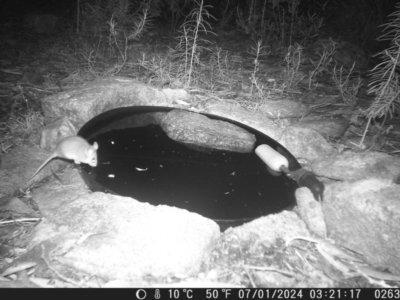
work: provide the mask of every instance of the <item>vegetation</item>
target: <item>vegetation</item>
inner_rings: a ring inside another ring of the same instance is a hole
[[[371,94],[375,95],[375,99],[371,106],[365,110],[359,109],[355,116],[355,117],[362,116],[366,117],[368,121],[363,137],[364,140],[367,131],[372,121],[378,119],[382,119],[382,128],[388,118],[392,118],[395,113],[400,114],[400,80],[398,72],[400,65],[400,4],[398,4],[397,9],[394,13],[390,15],[391,19],[385,26],[386,33],[382,35],[379,39],[383,41],[390,41],[390,47],[382,51],[378,54],[382,62],[373,68],[371,76],[373,80],[368,91]]]
[[[255,111],[266,101],[283,98],[300,99],[298,95],[312,93],[318,89],[322,78],[326,82],[333,83],[338,97],[323,106],[340,105],[355,111],[353,121],[363,118],[368,120],[368,127],[372,120],[391,117],[399,110],[399,94],[397,69],[399,54],[399,6],[386,27],[387,32],[376,42],[377,37],[382,34],[381,27],[393,6],[393,0],[358,0],[346,1],[332,0],[324,2],[317,0],[251,0],[247,1],[231,0],[217,1],[193,0],[79,0],[76,9],[76,19],[74,31],[74,58],[84,62],[84,68],[65,66],[65,72],[69,74],[62,81],[65,89],[72,88],[83,82],[114,75],[130,76],[148,83],[157,82],[169,82],[172,87],[186,89],[197,96],[199,100],[213,99],[228,103],[234,103]],[[356,65],[347,65],[338,59],[338,51],[343,48],[343,39],[372,52],[381,47],[389,47],[378,55],[382,62],[376,66],[372,72],[373,83],[368,91],[377,98],[368,110],[355,110],[356,96],[362,83]],[[153,30],[159,30],[155,23],[168,21],[168,34],[176,36],[175,44],[170,43],[162,50],[143,47],[139,49],[138,42],[146,38],[148,43]],[[18,118],[18,113],[12,112],[8,122],[1,129],[8,134],[18,132],[18,125],[26,132],[37,131],[37,124],[44,123],[32,121],[35,116],[42,121],[40,113],[25,110],[26,116],[23,122]],[[215,44],[213,31],[224,33],[235,29],[242,39],[252,43],[242,43],[246,54],[238,54]],[[9,150],[2,139],[0,143],[3,152]],[[321,106],[313,106],[314,112],[321,112]],[[318,46],[320,50],[309,53]],[[340,31],[340,38],[333,34]],[[270,63],[272,57],[275,63]]]

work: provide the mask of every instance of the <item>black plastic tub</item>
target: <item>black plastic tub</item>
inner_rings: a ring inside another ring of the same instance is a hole
[[[181,208],[198,213],[217,222],[222,231],[229,227],[237,226],[265,215],[276,213],[291,207],[296,203],[294,193],[298,186],[295,182],[284,175],[274,176],[267,170],[266,166],[255,153],[241,153],[211,149],[199,149],[182,144],[169,138],[159,125],[138,126],[116,130],[104,130],[116,121],[128,118],[132,120],[139,118],[148,113],[166,113],[175,108],[159,107],[137,106],[111,110],[92,119],[82,127],[78,134],[91,142],[96,141],[99,145],[98,154],[99,164],[94,169],[87,165],[82,165],[81,174],[86,183],[92,191],[99,191],[132,197],[139,201],[157,205],[162,204]],[[258,145],[267,144],[287,158],[289,162],[289,169],[296,170],[301,167],[290,152],[270,137],[250,127],[231,120],[213,115],[202,114],[212,119],[216,119],[231,123],[242,128],[255,135],[256,139],[254,150]]]

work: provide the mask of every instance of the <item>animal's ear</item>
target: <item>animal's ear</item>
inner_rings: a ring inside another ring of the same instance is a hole
[[[97,142],[94,142],[93,146],[96,151],[98,149],[98,145]]]

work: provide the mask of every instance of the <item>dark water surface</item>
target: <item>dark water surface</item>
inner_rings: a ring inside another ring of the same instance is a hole
[[[93,191],[108,191],[154,205],[162,204],[186,209],[217,221],[221,227],[234,226],[259,217],[278,212],[294,204],[295,200],[294,193],[298,185],[284,175],[274,176],[269,173],[265,165],[255,153],[239,153],[219,150],[190,147],[170,139],[160,126],[156,125],[115,130],[99,134],[94,133],[113,120],[118,119],[118,112],[109,112],[95,118],[86,124],[79,133],[85,137],[91,136],[90,141],[96,141],[99,145],[98,155],[99,161],[97,168],[92,168],[87,165],[82,165],[82,176]],[[288,158],[292,169],[299,168],[298,163],[288,151],[265,135],[253,129],[243,126],[257,137],[256,145],[267,144],[283,153]],[[143,108],[138,112],[129,112],[140,116]],[[126,111],[120,109],[120,115],[126,115]]]

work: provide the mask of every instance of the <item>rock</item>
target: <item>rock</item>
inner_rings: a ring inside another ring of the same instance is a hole
[[[310,110],[308,106],[304,104],[297,101],[289,100],[281,99],[283,100],[266,101],[259,107],[259,111],[266,115],[268,118],[273,119],[285,118],[294,117],[302,117],[306,115]]]
[[[321,160],[334,155],[337,153],[337,150],[322,137],[319,133],[315,131],[310,129],[302,128],[288,127],[283,134],[277,141],[283,145],[298,159],[300,158],[308,160],[310,162],[317,160]]]
[[[257,236],[261,239],[265,245],[270,245],[274,244],[278,241],[287,241],[297,236],[308,236],[310,235],[303,221],[298,217],[296,213],[289,211],[283,211],[283,212],[262,217],[238,227],[230,229],[225,232],[225,235],[230,235],[234,234],[242,240],[246,240],[251,239]]]
[[[327,234],[326,225],[324,219],[324,215],[322,211],[321,202],[316,202],[312,193],[308,188],[303,187],[298,189],[297,189],[295,194],[297,202],[297,207],[301,218],[306,224],[308,229],[322,238],[325,238]]]
[[[77,132],[76,129],[67,117],[62,117],[45,126],[41,133],[40,148],[49,151],[54,151],[56,147],[58,142],[67,137],[70,136],[76,135]]]
[[[186,144],[200,146],[200,147],[231,151],[235,152],[248,153],[253,151],[256,139],[254,135],[239,127],[227,122],[217,120],[213,120],[203,115],[182,110],[171,110],[163,119],[160,125],[170,138],[178,142]]]
[[[292,125],[293,127],[298,128],[306,128],[311,129],[316,131],[325,138],[330,137],[339,138],[343,136],[347,129],[349,125],[349,121],[343,118],[337,118],[335,119],[303,119],[299,122]]]
[[[145,105],[152,106],[173,106],[176,96],[179,101],[185,100],[188,104],[192,100],[192,96],[178,90],[173,93],[169,90],[165,92],[161,89],[143,83],[132,79],[120,77],[109,77],[111,78],[102,79],[90,82],[72,91],[64,92],[47,97],[42,100],[42,106],[46,122],[50,124],[53,120],[63,116],[68,117],[70,121],[76,128],[80,128],[87,122],[94,117],[102,113],[116,108],[134,106],[141,106]]]
[[[400,191],[400,185],[395,184],[388,180],[372,178],[353,182],[341,182],[326,184],[324,199],[322,206],[329,237],[335,241],[339,245],[346,247],[363,255],[369,263],[378,267],[386,268],[396,275],[400,275],[400,266],[399,253],[398,249],[400,244],[400,203],[399,199]]]
[[[349,151],[337,156],[323,158],[313,164],[313,170],[316,175],[325,177],[336,180],[352,181],[369,178],[375,178],[386,179],[396,181],[400,178],[400,158],[391,156],[385,153],[368,151],[369,152],[353,152]]]
[[[34,235],[28,249],[31,249],[42,243],[46,243],[46,251],[52,254],[52,258],[58,260],[64,267],[73,268],[89,274],[94,274],[106,280],[124,279],[129,280],[146,276],[163,277],[171,276],[182,277],[187,277],[198,272],[202,261],[212,249],[220,234],[219,228],[216,223],[197,214],[184,210],[162,205],[156,207],[146,203],[142,203],[130,198],[101,193],[90,193],[76,171],[71,171],[63,177],[64,185],[54,181],[44,185],[35,191],[32,197],[38,204],[43,215],[43,220],[34,230]]]

